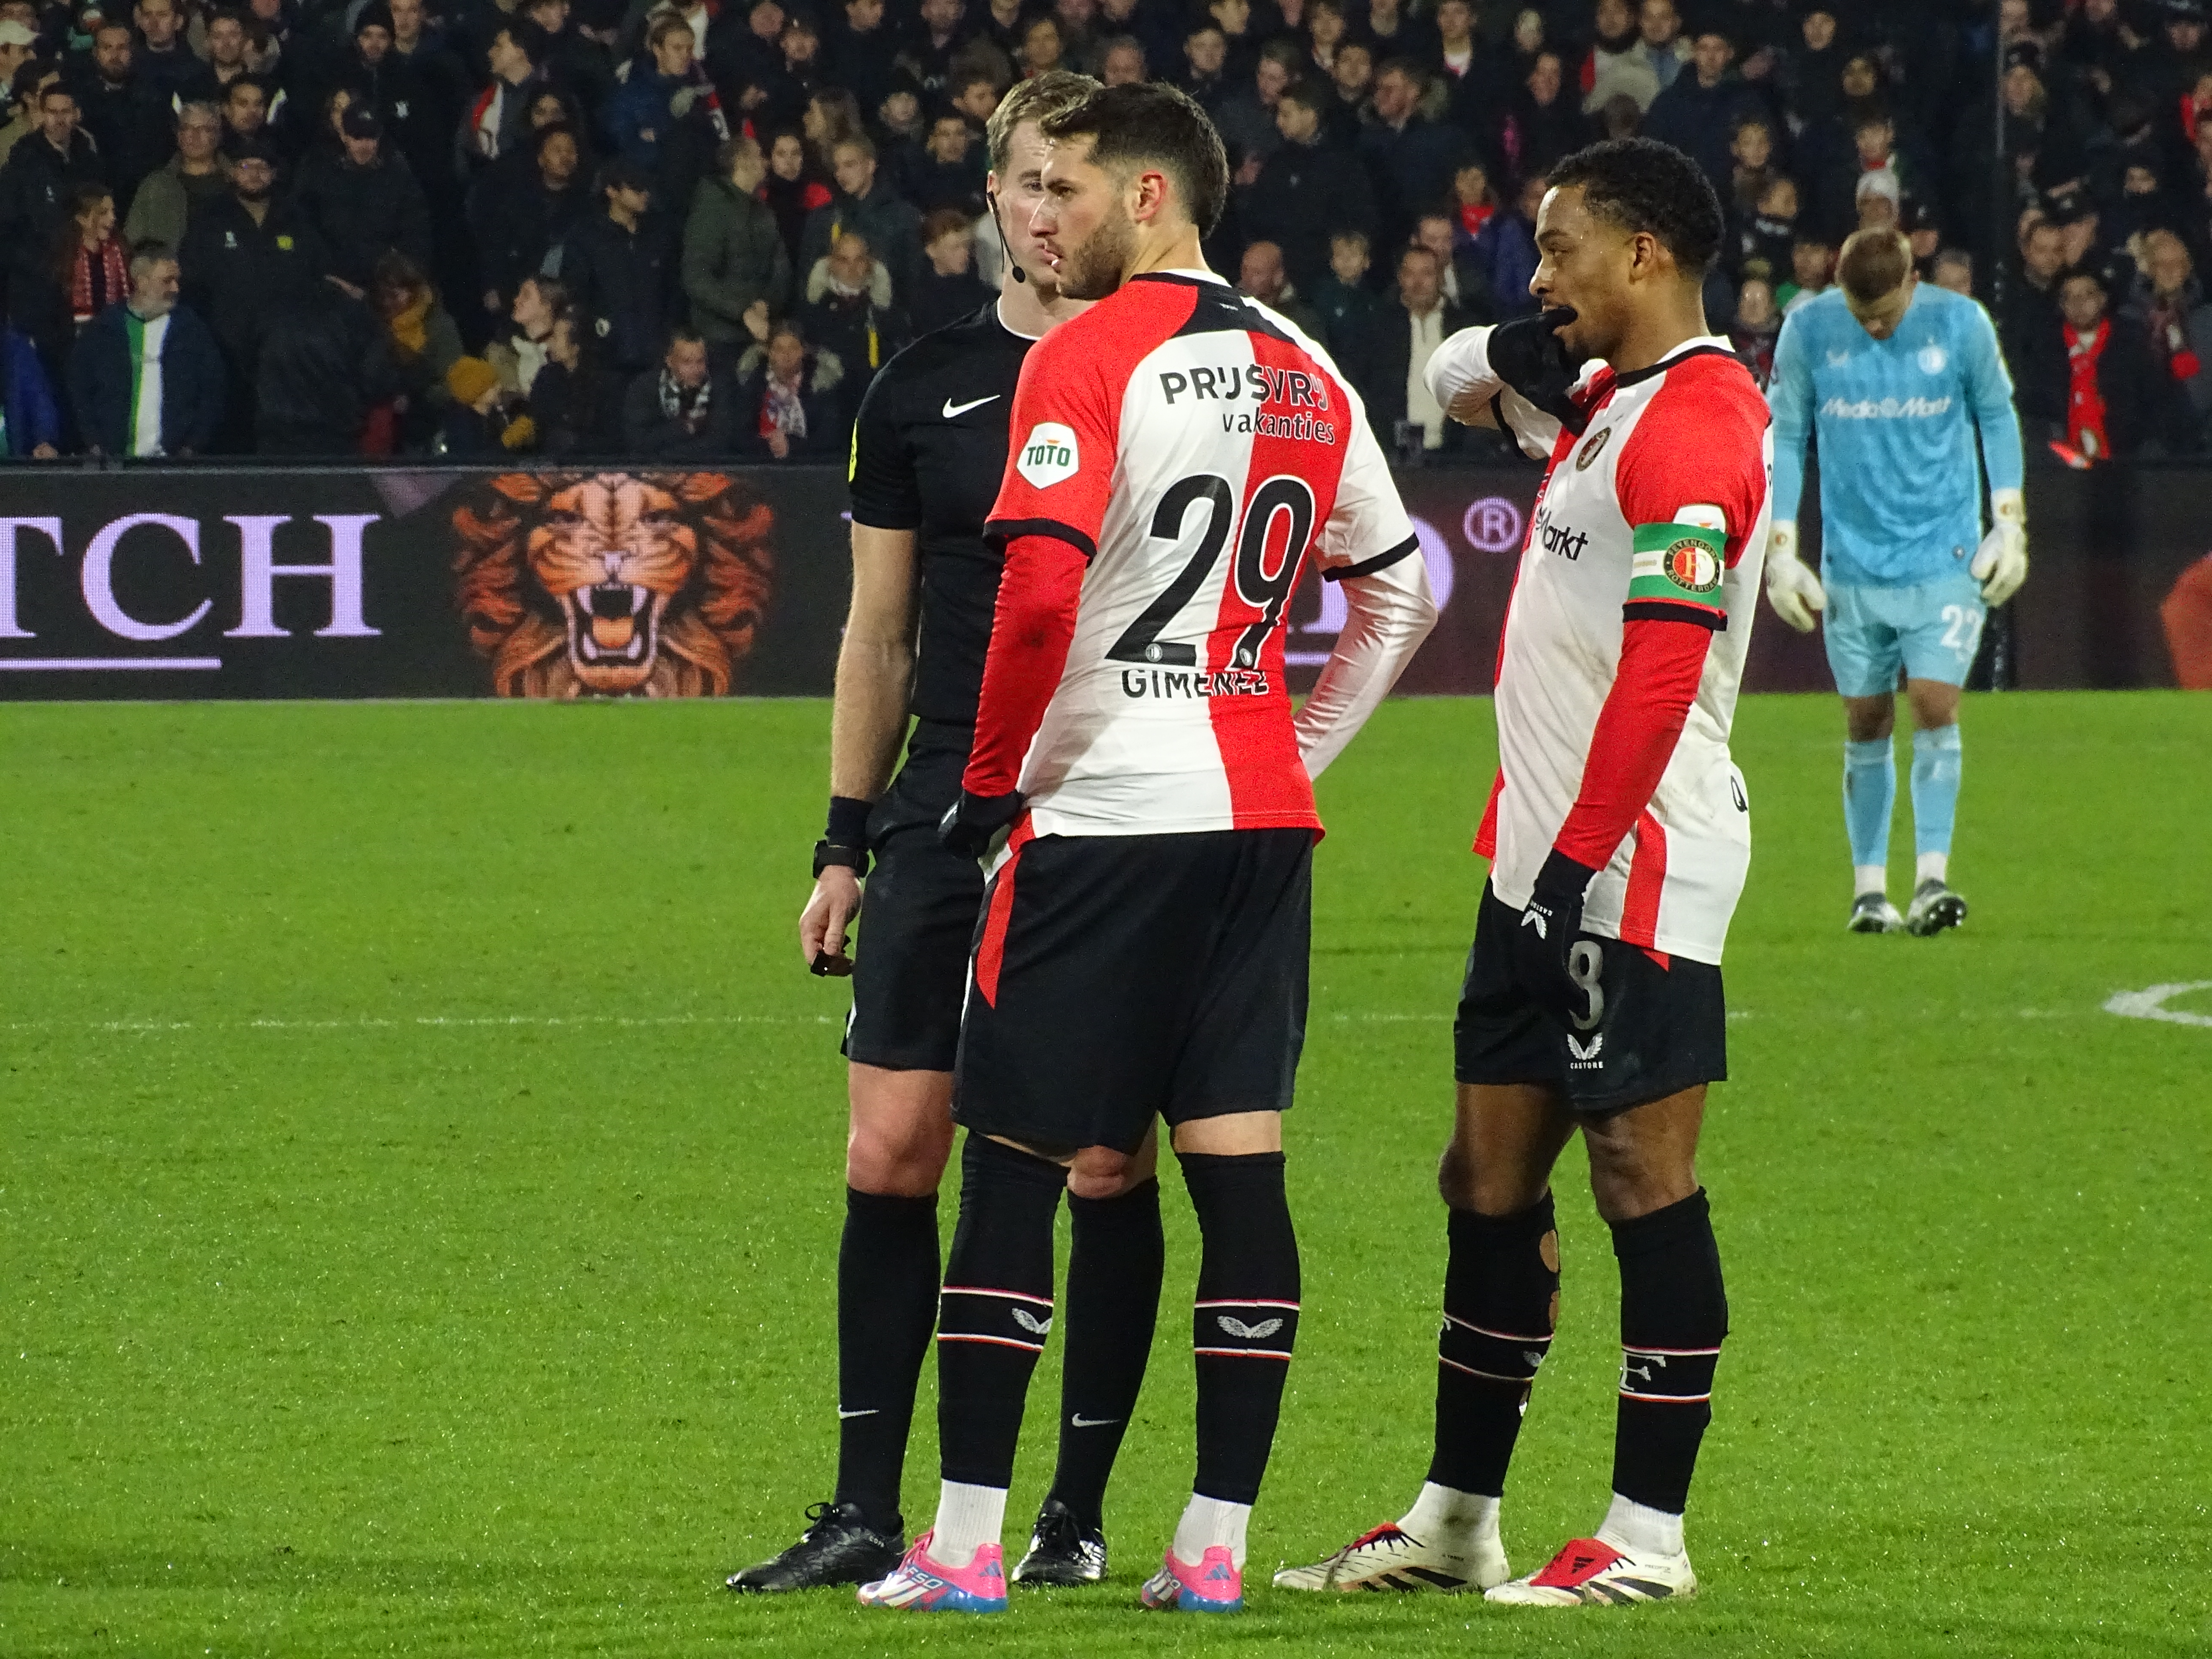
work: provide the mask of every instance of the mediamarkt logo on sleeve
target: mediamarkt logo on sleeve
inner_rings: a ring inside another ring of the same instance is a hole
[[[1033,428],[1021,447],[1015,470],[1036,489],[1048,488],[1074,476],[1079,468],[1079,453],[1076,435],[1069,426],[1056,422],[1041,422]]]

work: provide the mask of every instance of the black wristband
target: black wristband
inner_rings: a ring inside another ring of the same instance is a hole
[[[864,848],[867,846],[867,823],[872,810],[872,802],[854,798],[833,795],[830,801],[824,840],[834,846]]]
[[[812,863],[812,876],[818,880],[825,868],[835,866],[848,868],[860,877],[866,877],[870,863],[869,854],[866,848],[842,846],[824,839],[815,844]]]

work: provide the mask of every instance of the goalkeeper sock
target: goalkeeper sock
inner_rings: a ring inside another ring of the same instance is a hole
[[[1711,1420],[1711,1395],[1717,1362],[1727,1329],[1727,1309],[1720,1261],[1703,1188],[1687,1199],[1612,1227],[1621,1281],[1620,1316],[1624,1360],[1617,1414],[1613,1492],[1632,1504],[1670,1515],[1682,1514],[1703,1434]]]
[[[1449,1246],[1438,1352],[1434,1448],[1428,1483],[1453,1492],[1498,1498],[1536,1372],[1551,1344],[1557,1318],[1559,1258],[1553,1199],[1548,1193],[1534,1205],[1515,1214],[1494,1218],[1463,1209],[1450,1210],[1448,1224]]]
[[[1883,891],[1896,785],[1894,751],[1890,738],[1865,742],[1846,741],[1843,791],[1844,815],[1858,891]],[[1917,799],[1917,772],[1916,764],[1915,781]]]
[[[919,1376],[936,1317],[939,1261],[936,1196],[910,1197],[869,1194],[848,1188],[848,1211],[838,1260],[839,1452],[836,1502],[858,1504],[871,1527],[887,1533],[902,1530],[900,1493],[903,1463]]]
[[[1053,1322],[1053,1227],[1065,1174],[1059,1165],[969,1132],[964,1139],[959,1213],[941,1296],[938,1339],[941,1476],[945,1482],[1005,1491],[1011,1483],[1026,1390]]]
[[[1235,1155],[1181,1154],[1179,1160],[1203,1240],[1193,1325],[1197,1387],[1195,1495],[1245,1507],[1255,1503],[1275,1432],[1298,1319],[1299,1259],[1285,1194],[1283,1153]]]
[[[1065,1295],[1063,1372],[1058,1462],[1050,1495],[1066,1505],[1085,1528],[1100,1527],[1105,1488],[1141,1386],[1155,1328],[1164,1267],[1164,1245],[1158,1180],[1150,1178],[1124,1194],[1107,1200],[1070,1196],[1071,1243]]]
[[[1959,726],[1954,724],[1914,732],[1911,784],[1919,880],[1931,879],[1930,860],[1938,860],[1932,871],[1934,879],[1946,875],[1962,771],[1962,749]]]

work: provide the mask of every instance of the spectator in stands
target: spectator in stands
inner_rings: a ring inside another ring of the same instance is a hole
[[[889,270],[895,296],[911,286],[918,258],[919,214],[879,176],[875,146],[862,134],[837,141],[831,154],[837,192],[831,201],[809,216],[803,235],[799,268],[811,273],[817,262],[828,257],[837,237],[850,233],[861,237]]]
[[[2016,404],[2024,422],[2033,422],[2049,436],[2055,436],[2067,421],[2069,374],[2062,338],[2063,322],[2059,308],[2059,283],[2067,267],[2063,230],[2039,214],[2021,234],[2019,279],[2008,286],[2004,307],[1996,319],[2003,351],[2014,382]]]
[[[941,111],[931,123],[926,144],[906,153],[900,185],[901,192],[925,217],[940,209],[952,209],[974,220],[983,216],[988,166],[977,131],[956,110]]]
[[[1226,75],[1228,52],[1226,38],[1219,25],[1202,14],[1194,14],[1181,45],[1184,67],[1174,78],[1175,83],[1212,114],[1233,90]]]
[[[1690,58],[1691,73],[1676,75],[1648,107],[1641,129],[1642,134],[1672,144],[1693,158],[1726,201],[1731,193],[1734,161],[1730,149],[1738,123],[1748,113],[1747,94],[1741,78],[1733,72],[1734,47],[1727,34],[1716,27],[1698,33]],[[1644,9],[1648,19],[1658,8],[1672,14],[1672,0],[1650,0]]]
[[[899,43],[886,21],[884,0],[845,0],[841,9],[830,15],[830,33],[823,44],[823,78],[829,83],[850,87],[865,106],[876,107],[888,92],[893,59],[898,56]]]
[[[51,386],[69,386],[70,366],[78,337],[104,310],[131,295],[127,252],[114,234],[117,219],[112,195],[103,182],[85,182],[73,185],[64,215],[42,243],[29,244],[19,256],[9,285],[9,323],[31,338],[41,356]]]
[[[1487,140],[1498,132],[1500,115],[1510,101],[1513,79],[1510,59],[1501,53],[1485,50],[1476,33],[1476,15],[1473,0],[1438,0],[1432,11],[1436,34],[1434,60],[1443,95],[1442,118],[1451,125]]]
[[[1275,243],[1293,283],[1309,292],[1328,269],[1331,236],[1349,230],[1371,237],[1376,228],[1373,185],[1356,159],[1329,143],[1322,122],[1328,95],[1310,82],[1285,87],[1275,100],[1275,124],[1283,143],[1265,161],[1240,206],[1241,223],[1252,236]]]
[[[683,237],[681,274],[693,329],[719,352],[765,339],[769,318],[788,307],[793,280],[792,265],[772,211],[757,198],[768,169],[757,141],[743,137],[726,141],[719,155],[719,175],[701,181]]]
[[[1647,110],[1661,89],[1660,78],[1641,50],[1642,41],[1635,13],[1627,0],[1599,0],[1595,10],[1593,42],[1579,73],[1585,111],[1595,113],[1617,97],[1631,99],[1639,117]]]
[[[190,215],[196,207],[227,195],[230,185],[217,153],[222,127],[219,113],[211,104],[195,102],[185,105],[176,118],[176,154],[141,183],[125,221],[124,240],[131,248],[149,240],[175,249],[182,246]]]
[[[188,88],[200,77],[202,63],[182,38],[185,21],[180,0],[140,0],[132,15],[138,33],[134,56],[137,73],[142,85],[165,106],[186,96]],[[0,25],[0,39],[6,35],[6,25]]]
[[[537,94],[549,84],[543,67],[549,46],[543,29],[526,17],[503,17],[491,36],[486,58],[491,76],[466,112],[459,137],[461,155],[471,170],[479,170],[519,148],[528,128],[528,111]]]
[[[35,347],[26,334],[11,326],[0,326],[0,456],[10,459],[52,459],[59,458],[65,438],[58,401]]]
[[[1383,58],[1401,58],[1425,62],[1436,57],[1434,32],[1415,19],[1413,7],[1402,0],[1370,0],[1366,33],[1378,56]],[[1252,11],[1248,0],[1228,0],[1238,7],[1247,19]],[[1218,17],[1224,0],[1214,0],[1215,14]],[[1232,49],[1238,42],[1232,34]]]
[[[546,273],[558,276],[568,289],[582,334],[594,340],[609,371],[627,379],[658,361],[659,342],[665,337],[671,258],[667,230],[653,209],[652,177],[635,162],[619,157],[604,166],[600,176],[601,209],[580,216]]]
[[[1273,242],[1262,240],[1247,243],[1241,259],[1238,283],[1239,291],[1289,320],[1317,343],[1324,338],[1327,329],[1319,313],[1305,301],[1288,279],[1281,248]]]
[[[1369,240],[1363,232],[1339,232],[1331,237],[1328,270],[1310,291],[1311,302],[1323,325],[1322,341],[1340,361],[1364,341],[1381,312],[1381,300],[1365,283],[1370,262]]]
[[[1971,253],[1959,248],[1948,248],[1939,252],[1935,260],[1931,278],[1936,286],[1966,297],[1973,297],[1973,260]]]
[[[1468,250],[1468,261],[1481,279],[1481,286],[1498,321],[1535,312],[1539,304],[1528,290],[1538,262],[1534,240],[1534,222],[1547,185],[1545,178],[1538,173],[1522,181],[1512,210],[1492,214],[1483,225]]]
[[[2069,376],[2065,441],[2071,450],[2092,463],[2170,454],[2190,448],[2190,415],[2186,397],[2157,366],[2138,328],[2110,315],[2103,276],[2091,268],[2076,268],[2064,274],[2058,289]]]
[[[57,78],[38,94],[38,128],[15,144],[0,173],[0,240],[15,248],[44,245],[54,226],[64,217],[74,186],[83,184],[106,184],[105,173],[92,140],[79,129],[79,108],[74,94]]]
[[[222,149],[226,157],[234,161],[247,141],[266,137],[275,145],[281,158],[284,149],[274,133],[269,131],[270,91],[258,77],[248,74],[236,77],[220,91],[220,106],[224,128]]]
[[[483,358],[465,356],[458,358],[447,372],[446,386],[448,396],[432,452],[455,459],[496,459],[511,447],[520,448],[534,435],[534,424],[526,416],[511,422],[501,409],[501,389],[496,371]]]
[[[574,100],[586,125],[597,121],[622,86],[607,46],[589,37],[574,17],[569,0],[527,0],[525,14],[544,31],[546,43],[545,71],[551,84]],[[419,11],[423,0],[399,0]]]
[[[1304,52],[1294,41],[1286,39],[1270,41],[1261,50],[1248,82],[1221,100],[1214,116],[1237,185],[1249,187],[1255,181],[1262,165],[1282,142],[1278,119],[1279,100],[1303,70]]]
[[[628,389],[622,413],[626,453],[654,461],[700,461],[726,454],[730,447],[732,401],[727,387],[719,387],[710,369],[708,344],[696,331],[683,327],[672,333],[660,368],[637,375]]]
[[[1139,83],[1149,78],[1147,52],[1142,41],[1134,35],[1121,34],[1108,40],[1102,49],[1098,77],[1107,87]]]
[[[400,252],[387,252],[378,260],[372,276],[371,309],[384,327],[386,345],[399,389],[395,408],[401,442],[427,444],[450,398],[446,373],[464,353],[458,326],[441,302],[423,268]]]
[[[47,86],[61,83],[61,69],[52,61],[35,58],[21,64],[9,83],[9,118],[0,127],[0,170],[3,168],[20,141],[40,130],[41,95]]]
[[[69,386],[78,431],[89,453],[135,458],[191,456],[208,449],[215,437],[225,401],[222,355],[204,321],[179,302],[179,268],[172,251],[155,243],[135,247],[128,262],[129,295],[105,307],[81,337],[70,364]]]
[[[532,274],[542,269],[550,252],[562,244],[590,204],[582,171],[584,159],[578,130],[562,122],[541,128],[533,135],[530,177],[502,180],[503,188],[485,191],[479,234],[480,270],[485,307],[495,313],[509,307]]]
[[[424,191],[441,237],[453,235],[459,188],[453,161],[456,136],[471,101],[471,75],[441,32],[428,25],[424,0],[381,0],[390,17],[391,47],[376,67],[355,71],[349,78],[373,103],[384,120],[392,145],[405,161]],[[380,0],[369,0],[358,16],[373,17]],[[441,247],[441,269],[453,263]]]
[[[2188,403],[2191,448],[2198,447],[2212,410],[2212,373],[2206,372],[2207,359],[2212,359],[2212,305],[2208,305],[2186,244],[2170,229],[2150,230],[2142,239],[2142,266],[2122,314],[2127,326],[2140,332],[2148,344],[2152,358]]]
[[[259,456],[297,459],[352,458],[362,454],[371,407],[384,407],[400,392],[393,366],[377,325],[364,301],[326,283],[313,285],[276,313],[257,340],[252,399],[228,398],[230,406],[249,400],[253,415],[250,447]],[[223,345],[226,363],[235,360],[229,346]]]
[[[1376,75],[1373,96],[1375,124],[1362,133],[1358,148],[1376,189],[1380,239],[1387,245],[1402,244],[1410,234],[1419,211],[1448,198],[1456,170],[1473,155],[1471,142],[1462,131],[1432,123],[1419,112],[1427,82],[1421,66],[1408,58],[1389,60]]]
[[[250,26],[243,11],[225,8],[207,19],[204,28],[205,64],[184,90],[185,98],[223,103],[225,93],[234,81],[252,72],[249,60]]]
[[[581,459],[618,453],[622,444],[621,410],[625,385],[608,367],[602,352],[573,313],[557,318],[550,332],[547,362],[532,384],[528,410],[540,452],[556,458]]]
[[[1443,303],[1441,268],[1436,254],[1425,246],[1407,246],[1399,257],[1397,295],[1382,307],[1379,317],[1355,350],[1358,368],[1352,371],[1376,434],[1389,453],[1411,463],[1458,445],[1458,428],[1449,422],[1428,389],[1424,374],[1429,360],[1443,339],[1473,322],[1465,313],[1450,311]]]
[[[842,451],[849,422],[842,396],[844,369],[833,351],[809,349],[802,327],[788,319],[775,325],[767,343],[749,350],[740,361],[735,402],[735,448],[747,459],[782,460],[836,456]]]
[[[768,147],[769,172],[762,185],[762,198],[775,216],[780,234],[796,270],[809,216],[833,199],[829,187],[810,172],[805,141],[797,131],[787,130],[773,134]]]
[[[520,282],[509,313],[510,328],[503,338],[491,344],[484,356],[497,376],[505,402],[518,408],[527,401],[538,377],[549,361],[555,326],[569,314],[567,290],[554,278],[532,275]]]
[[[94,143],[121,209],[127,212],[140,181],[162,162],[169,149],[172,122],[167,104],[146,88],[133,73],[133,40],[130,27],[119,16],[101,21],[92,34],[91,50],[77,83],[82,125]]]
[[[695,56],[696,41],[690,23],[678,14],[663,14],[648,30],[647,58],[633,60],[629,80],[610,104],[606,118],[608,133],[620,155],[662,173],[663,182],[670,182],[670,165],[682,165],[674,149],[697,128],[710,129],[717,143],[729,137],[714,88]]]
[[[301,161],[294,204],[319,234],[329,252],[333,273],[356,289],[368,289],[384,256],[397,252],[415,266],[427,270],[434,260],[428,210],[423,193],[404,162],[386,155],[384,123],[374,106],[364,100],[352,103],[343,112],[340,146],[336,154],[312,155]]]
[[[1650,71],[1662,93],[1673,85],[1692,53],[1690,44],[1681,38],[1681,21],[1674,0],[1643,0],[1638,9],[1638,39],[1633,52],[1635,58]]]
[[[1782,324],[1782,314],[1775,304],[1772,288],[1764,278],[1753,277],[1745,280],[1738,290],[1735,315],[1727,332],[1736,356],[1764,390],[1771,377],[1774,351]]]
[[[1565,86],[1564,64],[1559,54],[1546,50],[1534,56],[1522,85],[1511,94],[1510,108],[1500,141],[1502,150],[1516,176],[1547,173],[1559,159],[1592,142],[1596,135],[1592,125]]]
[[[1823,232],[1814,227],[1801,226],[1790,246],[1790,281],[1777,292],[1785,315],[1817,297],[1832,284],[1838,253],[1838,245]]]
[[[1328,126],[1332,140],[1353,148],[1373,120],[1372,98],[1375,64],[1371,46],[1363,39],[1346,39],[1338,49],[1331,69],[1330,85],[1337,98],[1337,107],[1329,113]]]
[[[808,301],[801,315],[807,337],[836,356],[844,371],[843,391],[848,411],[854,410],[877,371],[912,337],[908,320],[892,298],[896,290],[888,270],[863,236],[846,231],[809,275],[806,289]]]
[[[1446,210],[1425,213],[1418,220],[1411,245],[1426,247],[1436,256],[1441,275],[1443,303],[1448,310],[1464,313],[1478,321],[1489,321],[1494,313],[1483,270],[1473,255],[1473,239],[1460,236],[1455,216]]]
[[[304,301],[334,274],[333,265],[313,227],[290,204],[275,199],[276,148],[264,135],[246,140],[233,161],[231,192],[201,207],[193,216],[179,254],[185,300],[211,327],[224,356],[228,406],[220,442],[228,449],[241,453],[252,446],[258,352],[264,335],[287,307]]]
[[[919,336],[970,316],[992,300],[993,291],[975,272],[975,221],[956,208],[939,208],[924,219],[922,231],[925,265],[916,282],[908,309],[913,332]]]

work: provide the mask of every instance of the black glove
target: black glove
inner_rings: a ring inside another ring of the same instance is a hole
[[[1580,434],[1588,419],[1569,395],[1577,376],[1558,331],[1576,320],[1577,314],[1572,308],[1559,306],[1494,326],[1487,341],[1488,362],[1493,373],[1534,407],[1554,417],[1571,432]]]
[[[937,836],[943,848],[958,856],[975,860],[982,857],[999,832],[1020,815],[1025,802],[1018,792],[982,798],[963,791],[940,821]]]
[[[1518,978],[1530,997],[1563,1026],[1570,1028],[1589,1015],[1589,999],[1570,972],[1571,954],[1580,927],[1585,890],[1597,872],[1554,849],[1540,871],[1514,936],[1513,954]]]

